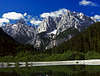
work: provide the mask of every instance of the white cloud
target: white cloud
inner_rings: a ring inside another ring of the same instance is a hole
[[[46,13],[41,14],[40,17],[45,18],[49,16],[54,17],[58,17],[63,14],[68,14],[66,13],[70,11],[66,9],[61,9],[59,10],[54,12]]]
[[[96,21],[100,21],[100,15],[96,15],[92,18],[96,19]]]
[[[9,12],[4,14],[3,15],[2,17],[7,19],[16,20],[23,18],[24,18],[24,15],[20,13],[13,12]],[[25,13],[25,15],[26,15],[26,14]]]
[[[9,23],[9,20],[5,18],[0,18],[0,23]]]
[[[42,18],[50,16],[52,14],[48,13],[44,13],[40,15],[42,16],[40,17],[44,17]]]
[[[96,19],[100,19],[100,15],[95,15],[94,18]]]
[[[99,21],[100,23],[100,15],[95,15],[90,18],[96,22],[98,22]]]
[[[27,16],[27,13],[24,13],[24,16]]]
[[[0,18],[0,27],[3,26],[4,23],[9,23],[10,21],[9,20],[4,18]]]
[[[42,22],[39,20],[35,20],[34,17],[31,21],[30,19],[30,23],[36,25],[40,24]]]
[[[87,6],[87,5],[92,6],[97,6],[97,4],[93,3],[95,2],[84,0],[83,0],[79,2],[80,5]]]

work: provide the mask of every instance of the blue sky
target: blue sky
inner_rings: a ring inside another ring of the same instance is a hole
[[[1,27],[3,23],[8,23],[12,21],[13,20],[17,20],[25,17],[27,14],[32,16],[32,18],[33,16],[32,20],[28,21],[32,24],[36,24],[37,25],[41,22],[40,20],[36,20],[36,18],[33,18],[37,16],[39,17],[42,13],[43,14],[50,12],[56,11],[63,8],[67,9],[71,11],[81,12],[85,14],[86,15],[91,17],[92,16],[100,21],[100,0],[0,0],[0,25]]]
[[[22,13],[26,12],[31,15],[36,16],[37,16],[45,12],[49,12],[58,10],[62,8],[66,8],[72,11],[82,12],[86,14],[87,15],[92,16],[90,15],[100,14],[100,5],[99,7],[100,3],[100,0],[88,0],[88,2],[91,2],[95,4],[95,5],[90,4],[92,3],[87,3],[87,5],[81,4],[78,3],[82,1],[82,0],[0,0],[0,15],[1,17],[3,13],[12,12],[18,12]],[[85,0],[84,0],[83,1],[87,1]]]

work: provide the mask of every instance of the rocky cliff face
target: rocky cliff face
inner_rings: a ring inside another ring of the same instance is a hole
[[[66,9],[61,9],[61,10],[54,12],[50,13],[49,12],[47,16],[43,18],[43,20],[39,23],[37,28],[31,27],[33,26],[29,26],[22,20],[21,20],[14,24],[7,24],[6,26],[2,27],[5,32],[10,35],[16,40],[21,43],[28,44],[30,44],[34,46],[34,47],[46,49],[51,48],[60,44],[65,41],[66,41],[74,36],[85,29],[90,25],[94,23],[94,20],[87,16],[86,16],[82,13],[80,13],[72,12]]]
[[[89,26],[89,25],[94,23],[94,22],[90,17],[86,16],[82,13],[80,13],[72,12],[66,9],[63,9],[55,12],[53,12],[51,13],[55,15],[51,16],[49,16],[45,17],[43,21],[41,23],[38,28],[38,31],[39,33],[44,32],[48,32],[49,33],[55,31],[53,30],[57,30],[58,34],[60,32],[62,32],[67,29],[72,27],[77,29],[81,31],[83,29]]]
[[[13,24],[7,24],[7,25],[2,27],[5,32],[12,37],[17,41],[21,43],[25,44],[31,40],[32,39],[34,39],[36,35],[34,27],[28,26],[25,22],[24,20],[19,20],[17,23]]]
[[[72,12],[66,9],[64,9],[51,13],[54,15],[52,16],[47,16],[41,23],[38,28],[38,33],[41,34],[42,32],[42,37],[46,38],[46,40],[49,40],[49,43],[44,46],[48,46],[45,48],[50,48],[54,46],[56,46],[65,41],[71,38],[75,35],[87,28],[88,26],[94,23],[94,22],[90,17],[86,16],[82,13],[80,13]],[[43,34],[44,32],[44,36]],[[41,40],[41,37],[40,38]],[[44,42],[45,44],[45,41]]]

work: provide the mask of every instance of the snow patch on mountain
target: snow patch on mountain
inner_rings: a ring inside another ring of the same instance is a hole
[[[38,25],[42,22],[39,20],[37,20],[33,18],[34,19],[30,20],[30,23],[36,25]]]
[[[47,34],[52,34],[56,35],[57,31],[56,29],[51,32]]]

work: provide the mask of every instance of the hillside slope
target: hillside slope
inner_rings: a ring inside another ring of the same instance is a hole
[[[58,51],[63,52],[69,50],[82,52],[93,51],[93,50],[99,52],[100,52],[100,22],[98,22],[92,25],[83,32],[78,34],[78,35],[72,38],[66,42],[65,42],[57,47],[54,47],[56,48],[52,50],[54,50],[60,52]]]
[[[21,51],[25,50],[23,51],[28,50],[28,51],[33,49],[32,48],[32,47],[26,45],[22,45],[17,42],[11,37],[8,35],[0,28],[0,56],[12,55],[10,56],[12,56],[17,54],[17,52]]]

